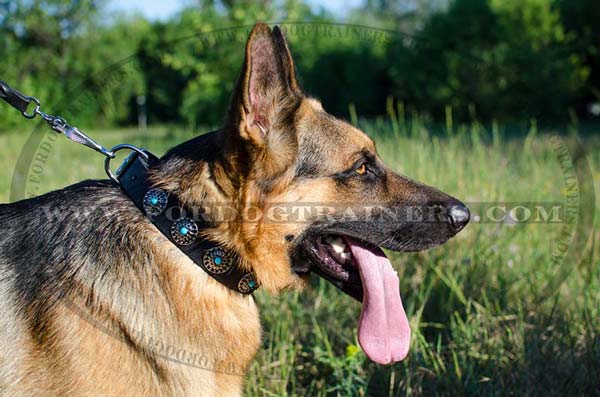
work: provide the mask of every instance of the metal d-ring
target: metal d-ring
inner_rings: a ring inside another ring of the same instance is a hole
[[[40,114],[40,108],[41,104],[39,100],[37,98],[33,97],[26,97],[30,104],[31,102],[35,102],[36,105],[33,111],[29,114],[26,110],[22,111],[22,115],[26,118],[29,119],[33,119],[38,114]]]
[[[105,163],[105,170],[109,178],[116,183],[119,184],[118,176],[113,173],[110,167],[110,162],[115,156],[118,151],[126,149],[133,151],[144,158],[147,162],[149,159],[148,154],[142,150],[142,149],[130,144],[119,144],[110,149],[110,154],[106,156]]]

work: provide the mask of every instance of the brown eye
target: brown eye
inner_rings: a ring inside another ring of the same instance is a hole
[[[355,170],[356,173],[360,175],[364,175],[366,172],[366,165],[364,164],[363,163],[360,167]]]

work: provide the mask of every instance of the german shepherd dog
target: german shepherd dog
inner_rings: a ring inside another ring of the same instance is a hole
[[[0,206],[0,396],[241,396],[244,373],[260,346],[261,332],[258,309],[252,296],[238,293],[217,282],[174,246],[138,209],[119,187],[107,180],[85,181],[39,197]],[[241,215],[251,206],[266,215],[273,204],[324,203],[364,208],[364,203],[372,203],[370,215],[349,220],[338,213],[307,211],[302,221],[274,222],[265,216],[246,221],[216,220],[204,236],[237,253],[244,268],[253,271],[262,288],[272,293],[291,288],[303,288],[310,273],[315,272],[363,301],[358,333],[360,345],[369,358],[384,365],[405,358],[411,334],[400,297],[398,276],[381,250],[420,251],[446,242],[466,225],[470,214],[463,203],[439,191],[396,174],[379,160],[373,141],[359,129],[326,113],[318,101],[304,95],[297,83],[293,61],[281,29],[257,23],[249,36],[243,65],[224,128],[173,147],[150,171],[155,185],[178,196],[186,206],[203,208],[210,218],[212,203],[224,203]],[[383,216],[398,207],[435,208],[433,219],[417,220]],[[85,220],[75,215],[86,212]]]

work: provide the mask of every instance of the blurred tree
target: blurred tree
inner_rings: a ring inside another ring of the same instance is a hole
[[[63,112],[76,101],[81,93],[87,98],[72,109],[78,119],[72,121],[82,125],[114,124],[129,119],[128,102],[141,89],[139,73],[129,73],[126,79],[122,78],[116,83],[115,76],[126,71],[104,70],[113,63],[135,53],[136,44],[148,25],[146,21],[138,19],[118,19],[109,24],[99,24],[102,9],[98,0],[39,0],[33,1],[18,0],[9,2],[5,16],[0,19],[0,48],[3,58],[11,61],[0,63],[0,78],[28,94],[36,96],[45,103],[47,112]],[[2,127],[8,127],[24,122],[19,114],[3,106],[0,111],[3,122]]]
[[[3,57],[12,61],[0,63],[0,76],[25,92],[33,92],[39,96],[51,95],[61,97],[60,90],[68,78],[67,59],[70,49],[68,43],[71,38],[82,32],[98,11],[96,2],[92,0],[75,1],[63,0],[41,0],[31,1],[18,0],[7,2],[4,17],[0,19],[0,33]],[[7,113],[7,121],[14,123],[19,120],[17,115]]]
[[[244,45],[251,28],[256,21],[286,20],[309,20],[312,14],[309,7],[299,0],[287,0],[276,7],[269,2],[259,3],[247,1],[235,1],[199,1],[199,7],[188,7],[170,21],[155,23],[150,35],[142,41],[140,53],[140,63],[145,72],[149,111],[156,121],[165,122],[183,122],[190,126],[215,126],[220,124],[228,107],[231,93],[239,75],[244,55]]]
[[[406,34],[413,34],[420,29],[432,13],[444,11],[448,6],[450,0],[365,0],[363,6],[352,13],[353,19],[356,22],[360,21],[364,24],[386,28],[399,30]]]
[[[596,0],[366,0],[360,8],[348,14],[348,24],[341,23],[322,9],[318,12],[304,0],[286,0],[259,2],[244,0],[196,0],[178,14],[165,21],[149,22],[140,17],[119,17],[104,11],[101,0],[0,0],[0,77],[25,92],[39,97],[52,106],[48,111],[59,113],[82,96],[86,99],[74,107],[74,122],[81,126],[127,124],[136,121],[135,96],[146,94],[150,123],[184,123],[190,126],[219,125],[224,114],[244,56],[244,44],[251,27],[256,21],[280,21],[291,47],[302,84],[308,93],[321,98],[325,108],[338,116],[348,116],[348,104],[354,104],[361,115],[369,117],[386,113],[386,100],[390,95],[405,102],[408,107],[442,119],[449,104],[457,117],[508,120],[564,117],[570,107],[585,109],[585,103],[600,97],[600,33],[597,21],[600,17],[600,3]],[[0,106],[1,129],[24,122],[16,112]]]
[[[594,0],[557,0],[556,5],[560,11],[561,16],[565,31],[569,36],[573,50],[578,54],[590,71],[588,86],[584,94],[583,100],[579,107],[583,112],[588,101],[600,101],[600,1]]]
[[[416,109],[427,111],[435,117],[443,117],[445,106],[452,105],[463,118],[469,117],[468,106],[474,106],[480,118],[486,119],[495,118],[507,120],[526,119],[533,117],[558,118],[566,117],[568,108],[576,100],[587,77],[587,70],[578,57],[570,48],[570,39],[566,36],[558,15],[547,0],[455,0],[447,11],[433,14],[413,41],[397,40],[389,47],[390,79],[395,82],[394,95]]]
[[[352,45],[338,45],[330,50],[320,54],[313,64],[309,67],[302,65],[301,75],[304,88],[310,94],[320,99],[326,111],[341,117],[348,117],[349,104],[355,105],[361,116],[368,117],[380,114],[385,107],[386,93],[389,86],[386,73],[386,64],[383,57],[382,51],[375,51],[373,43],[363,42]]]

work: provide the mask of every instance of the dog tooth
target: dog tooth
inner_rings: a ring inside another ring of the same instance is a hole
[[[339,244],[332,244],[332,246],[334,250],[337,254],[342,254],[344,251],[344,246]]]
[[[352,255],[350,252],[342,252],[340,255],[342,259],[346,260],[346,261],[351,259]]]
[[[335,237],[329,236],[326,238],[326,242],[330,245],[331,245],[335,252],[339,254],[345,251],[345,247],[346,245],[342,239],[341,237]]]

